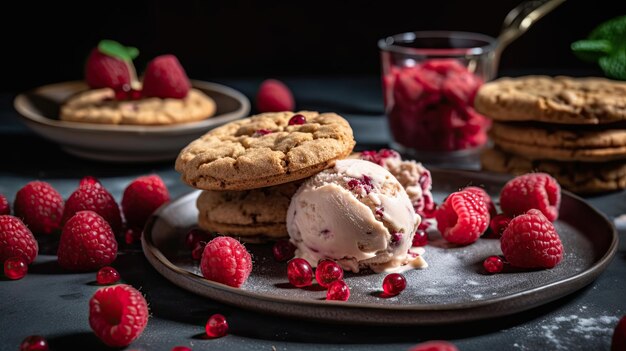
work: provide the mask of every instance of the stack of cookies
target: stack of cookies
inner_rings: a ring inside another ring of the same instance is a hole
[[[476,96],[475,103],[476,110],[495,121],[489,133],[494,147],[486,150],[481,157],[482,166],[484,170],[516,174],[521,174],[534,171],[546,172],[554,176],[564,188],[577,193],[588,194],[612,191],[626,188],[626,83],[599,78],[584,78],[528,76],[517,78],[503,78],[483,85]]]
[[[349,156],[355,145],[352,129],[347,121],[336,113],[296,112],[267,113],[236,121],[214,129],[190,144],[181,151],[176,161],[176,169],[185,183],[202,191],[196,203],[199,213],[198,223],[202,229],[236,237],[248,242],[260,242],[288,237],[286,226],[286,214],[291,200],[302,180],[334,165],[335,161]]]

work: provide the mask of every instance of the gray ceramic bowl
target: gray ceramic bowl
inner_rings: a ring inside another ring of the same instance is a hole
[[[76,156],[103,161],[126,162],[145,162],[173,160],[184,146],[213,128],[248,115],[250,108],[250,102],[243,94],[231,88],[219,84],[200,81],[192,81],[192,86],[202,91],[215,100],[217,107],[216,115],[203,121],[166,126],[105,125],[62,121],[58,118],[60,105],[70,96],[87,88],[83,82],[75,81],[43,86],[17,96],[14,101],[14,106],[26,125],[38,134],[61,145],[64,150]]]

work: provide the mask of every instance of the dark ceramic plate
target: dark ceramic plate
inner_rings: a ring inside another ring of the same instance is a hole
[[[617,235],[611,222],[580,198],[564,191],[560,215],[556,225],[565,249],[564,260],[555,269],[485,275],[481,263],[487,256],[501,254],[498,239],[481,239],[469,246],[459,247],[448,245],[436,231],[431,233],[431,240],[423,256],[430,266],[422,270],[413,270],[405,273],[408,283],[406,290],[395,298],[380,298],[383,274],[348,274],[345,280],[351,288],[351,296],[348,302],[323,301],[326,293],[315,285],[310,289],[295,289],[290,286],[286,277],[286,264],[274,262],[271,252],[271,245],[246,245],[253,256],[254,269],[241,290],[203,279],[184,242],[185,233],[196,224],[197,211],[195,205],[197,191],[180,198],[160,209],[150,220],[143,238],[144,253],[151,264],[165,277],[176,285],[202,296],[244,308],[275,314],[323,321],[371,324],[427,325],[476,320],[507,315],[544,304],[569,294],[591,283],[606,267],[616,252]],[[449,193],[469,184],[483,186],[495,199],[507,178],[499,175],[467,171],[433,170],[435,199],[439,202]]]

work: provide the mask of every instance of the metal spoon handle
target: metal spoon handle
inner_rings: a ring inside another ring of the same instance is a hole
[[[508,45],[523,34],[536,22],[561,4],[567,0],[531,0],[524,2],[517,6],[508,13],[503,22],[503,26],[500,34],[497,39],[497,52],[498,56],[503,50]]]

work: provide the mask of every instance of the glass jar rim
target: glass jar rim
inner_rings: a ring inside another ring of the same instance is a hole
[[[491,52],[495,50],[497,39],[493,37],[480,33],[459,31],[416,31],[401,33],[386,37],[378,41],[378,46],[380,50],[409,55],[429,55],[458,56],[462,55],[469,56],[476,56]],[[465,40],[469,40],[482,41],[484,45],[473,46],[469,47],[429,48],[417,48],[398,45],[399,41],[407,43],[414,42],[419,39],[443,39],[445,38],[455,38]]]

